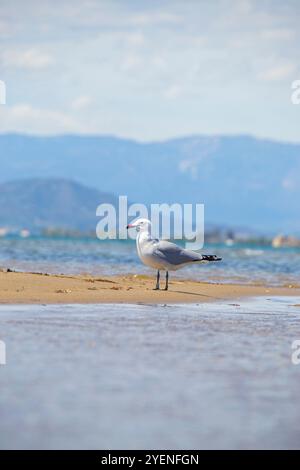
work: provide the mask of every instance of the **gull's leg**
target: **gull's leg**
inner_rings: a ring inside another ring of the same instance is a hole
[[[160,272],[158,269],[157,273],[157,277],[156,286],[154,290],[159,290],[160,288]]]
[[[165,289],[167,292],[168,288],[169,274],[167,270],[166,273],[166,278]]]

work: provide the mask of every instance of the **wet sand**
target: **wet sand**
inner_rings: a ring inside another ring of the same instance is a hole
[[[34,304],[38,303],[57,304],[117,303],[135,304],[140,303],[175,303],[197,303],[214,301],[218,300],[235,299],[246,297],[273,296],[300,296],[300,285],[293,285],[278,287],[270,287],[263,285],[246,285],[211,283],[198,282],[186,279],[179,280],[178,278],[170,281],[169,291],[154,291],[155,278],[142,275],[134,275],[103,277],[94,277],[86,275],[52,275],[35,273],[7,272],[1,271],[0,276],[0,304]],[[160,285],[164,287],[164,280]]]

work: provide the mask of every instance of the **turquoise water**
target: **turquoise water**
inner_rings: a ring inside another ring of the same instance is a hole
[[[85,273],[111,275],[123,273],[144,273],[149,274],[154,273],[141,264],[136,253],[135,243],[131,241],[102,241],[91,239],[55,239],[47,238],[9,239],[1,238],[0,243],[0,265],[18,270],[57,273]],[[300,284],[300,248],[289,248],[275,249],[268,247],[238,245],[231,247],[223,245],[206,245],[202,251],[219,255],[223,258],[223,262],[188,267],[178,272],[176,276],[214,282],[267,283],[274,285]]]
[[[300,365],[294,365],[291,360],[293,342],[300,339],[300,298],[292,298],[254,299],[250,301],[192,305],[130,305],[0,306],[0,339],[6,343],[6,365],[0,367],[0,448],[5,449],[228,449],[300,449],[300,418],[299,393]]]

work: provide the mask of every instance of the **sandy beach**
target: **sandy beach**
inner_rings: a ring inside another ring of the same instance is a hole
[[[96,277],[84,275],[51,275],[38,273],[8,272],[4,270],[0,274],[0,304],[32,304],[37,303],[58,304],[117,303],[194,303],[263,296],[300,296],[300,285],[293,285],[278,287],[270,287],[263,285],[248,286],[250,285],[226,284],[197,282],[186,279],[175,279],[170,282],[169,291],[154,291],[154,278],[142,275],[133,275],[102,277]]]

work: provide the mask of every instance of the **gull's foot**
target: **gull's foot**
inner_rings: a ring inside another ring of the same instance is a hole
[[[160,290],[160,288],[156,286],[157,287],[153,288],[154,292],[156,290]]]

